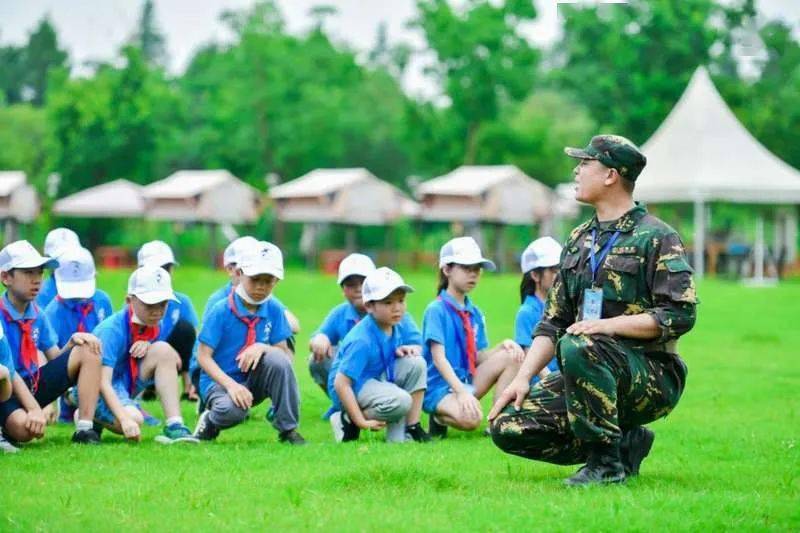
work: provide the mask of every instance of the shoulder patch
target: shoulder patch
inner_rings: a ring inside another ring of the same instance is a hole
[[[611,253],[617,255],[633,255],[638,254],[638,246],[621,246],[619,247],[613,247]]]

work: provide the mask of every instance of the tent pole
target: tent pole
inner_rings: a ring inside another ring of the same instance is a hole
[[[694,224],[695,228],[694,245],[694,261],[695,273],[697,278],[703,278],[705,267],[704,262],[705,240],[705,206],[703,200],[697,199],[694,203]]]
[[[765,254],[764,231],[764,219],[763,212],[759,210],[756,221],[755,251],[754,280],[758,283],[763,282],[764,278],[764,262]]]

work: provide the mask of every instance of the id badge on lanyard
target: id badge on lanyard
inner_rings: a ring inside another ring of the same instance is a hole
[[[601,251],[598,258],[595,254],[595,249],[597,234],[597,230],[593,228],[592,233],[590,252],[590,266],[592,273],[592,287],[584,290],[582,310],[581,311],[581,320],[598,320],[602,318],[603,298],[603,291],[601,287],[597,287],[596,281],[600,266],[616,241],[620,235],[620,231],[616,231],[608,241]]]

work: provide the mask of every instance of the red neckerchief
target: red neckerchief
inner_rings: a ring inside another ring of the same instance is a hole
[[[228,298],[228,302],[230,310],[235,317],[246,325],[248,329],[246,339],[244,344],[238,353],[240,353],[256,342],[256,327],[262,318],[258,316],[247,317],[240,314],[236,307],[234,291],[230,291]]]
[[[76,308],[79,314],[78,319],[77,332],[85,332],[87,331],[85,323],[88,316],[94,309],[94,303],[90,300],[76,304]],[[64,302],[66,301],[59,296],[56,297],[59,302]]]
[[[134,323],[133,318],[134,314],[132,305],[128,305],[128,327],[130,335],[130,339],[129,348],[139,341],[153,342],[158,336],[160,331],[159,325],[149,326]],[[138,359],[129,355],[129,366],[131,379],[129,389],[131,396],[135,394],[139,371],[138,363]]]
[[[448,300],[439,296],[438,299],[444,302],[461,319],[462,325],[466,339],[466,345],[465,347],[470,375],[474,376],[476,371],[477,353],[478,353],[474,330],[471,320],[471,313],[467,310],[460,310]]]
[[[36,319],[26,319],[22,318],[15,320],[7,309],[3,298],[0,298],[0,309],[8,322],[14,323],[19,327],[21,335],[20,347],[21,361],[25,369],[28,373],[31,379],[31,392],[35,394],[38,389],[40,374],[40,369],[38,363],[38,351],[32,333],[33,325]],[[39,314],[39,310],[35,303],[31,301],[36,317]]]

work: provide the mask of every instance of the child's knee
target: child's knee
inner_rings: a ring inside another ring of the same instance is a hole
[[[102,364],[101,356],[98,354],[87,345],[80,345],[72,348],[70,354],[70,358],[75,357],[79,361],[81,368],[87,367],[88,368],[101,368]]]
[[[177,369],[181,369],[181,361],[180,356],[174,348],[165,341],[158,341],[151,345],[148,352],[148,356],[151,356],[155,358],[157,364],[161,364],[173,366],[174,365]]]
[[[293,367],[287,353],[278,348],[271,347],[267,349],[262,357],[262,362],[260,366],[266,371],[267,369],[283,373],[288,372],[293,372]]]

